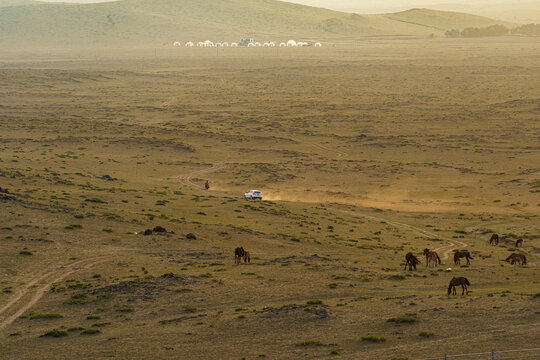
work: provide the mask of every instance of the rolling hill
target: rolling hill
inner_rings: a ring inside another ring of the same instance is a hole
[[[0,46],[36,46],[51,45],[63,47],[106,45],[120,46],[125,45],[146,45],[157,46],[170,43],[173,39],[198,41],[208,38],[218,38],[229,41],[246,36],[280,39],[291,38],[316,38],[325,39],[377,35],[427,35],[431,33],[439,34],[450,28],[461,28],[469,26],[484,26],[503,22],[467,14],[417,9],[393,14],[371,15],[359,15],[334,11],[273,0],[186,0],[125,0],[106,3],[83,4],[47,3],[31,2],[24,0],[3,0],[0,4]]]

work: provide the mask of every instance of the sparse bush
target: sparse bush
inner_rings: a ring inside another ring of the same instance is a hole
[[[386,340],[387,339],[383,337],[371,336],[364,336],[360,339],[362,339],[362,341],[378,343],[379,342],[385,342]]]
[[[63,316],[59,314],[53,313],[46,313],[44,314],[36,314],[29,317],[30,320],[39,319],[48,319],[59,318],[63,318]]]
[[[124,312],[122,313],[134,312],[134,309],[132,308],[127,307],[125,308],[119,308],[115,310],[118,312]]]
[[[68,328],[67,331],[70,332],[77,331],[81,331],[85,329],[82,327],[70,327],[72,328]]]
[[[41,337],[54,337],[58,338],[61,337],[68,336],[68,334],[67,332],[63,330],[54,329],[52,330],[47,332],[40,336]]]
[[[69,225],[64,227],[64,229],[68,230],[77,229],[81,229],[82,227],[82,225],[78,224],[71,224]]]
[[[428,337],[432,337],[436,334],[429,332],[420,332],[419,335],[421,337],[430,338]]]
[[[86,329],[80,332],[81,335],[93,335],[101,333],[102,332],[98,329]]]
[[[324,344],[319,341],[309,340],[310,341],[305,341],[297,343],[296,342],[296,346],[304,346],[302,347],[311,346],[323,346]]]
[[[311,305],[322,305],[323,303],[323,301],[321,300],[310,300],[306,302],[306,304]]]
[[[388,322],[403,323],[414,323],[419,321],[417,318],[413,317],[399,317],[397,318],[390,318],[386,321]]]
[[[86,201],[84,202],[90,202],[94,203],[107,204],[107,202],[102,200],[98,198],[88,198],[84,200]]]

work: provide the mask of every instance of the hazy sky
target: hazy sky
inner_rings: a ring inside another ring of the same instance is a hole
[[[540,0],[427,0],[285,0],[291,2],[343,11],[362,13],[380,13],[400,11],[416,7],[428,8],[438,10],[457,11],[466,12],[508,20],[521,20],[522,22],[533,21],[540,21]],[[40,1],[83,3],[104,2],[109,0],[42,0]]]

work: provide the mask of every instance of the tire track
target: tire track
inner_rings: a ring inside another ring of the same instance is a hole
[[[351,215],[359,216],[370,220],[379,221],[383,221],[388,224],[399,229],[406,229],[417,233],[430,238],[434,239],[447,241],[450,244],[433,249],[433,251],[441,251],[442,249],[446,249],[443,253],[441,260],[445,260],[449,258],[451,252],[459,247],[466,247],[469,245],[467,243],[453,239],[447,238],[434,233],[411,225],[390,220],[354,211],[350,211],[338,209],[332,209],[332,210],[344,213]]]
[[[199,170],[197,170],[187,174],[181,175],[177,177],[177,181],[186,185],[186,186],[190,186],[194,187],[198,189],[204,189],[204,186],[195,184],[196,183],[192,182],[192,178],[199,175],[206,174],[220,170],[226,167],[228,165],[225,163],[214,163],[210,168]]]
[[[50,288],[53,283],[61,281],[66,277],[78,271],[88,269],[100,263],[110,260],[112,258],[110,257],[97,257],[81,260],[65,265],[59,265],[54,269],[33,279],[11,298],[9,302],[0,309],[0,331],[12,323],[40,300]],[[33,292],[31,288],[44,281],[46,281]],[[27,295],[31,295],[29,299]]]
[[[336,154],[338,158],[340,158],[348,156],[350,154],[336,150],[331,149],[318,143],[311,143],[309,144],[317,148]]]

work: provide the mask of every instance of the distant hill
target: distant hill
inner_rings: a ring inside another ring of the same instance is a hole
[[[472,26],[485,26],[502,22],[468,14],[417,9],[394,14],[372,15],[359,15],[306,6],[273,0],[127,0],[106,3],[86,4],[41,3],[24,0],[0,0],[0,46],[37,46],[52,45],[61,47],[114,45],[149,45],[156,46],[169,43],[174,40],[189,40],[198,41],[208,39],[231,41],[248,36],[264,39],[308,38],[327,39],[373,35],[427,35],[431,33],[442,34],[448,29]]]
[[[389,19],[434,29],[438,30],[461,29],[468,27],[484,27],[496,24],[511,25],[510,23],[504,21],[500,21],[480,16],[457,12],[440,11],[425,9],[412,9],[406,11],[384,15]]]
[[[18,6],[23,5],[33,4],[37,3],[36,1],[28,0],[0,0],[0,7],[14,6]]]

